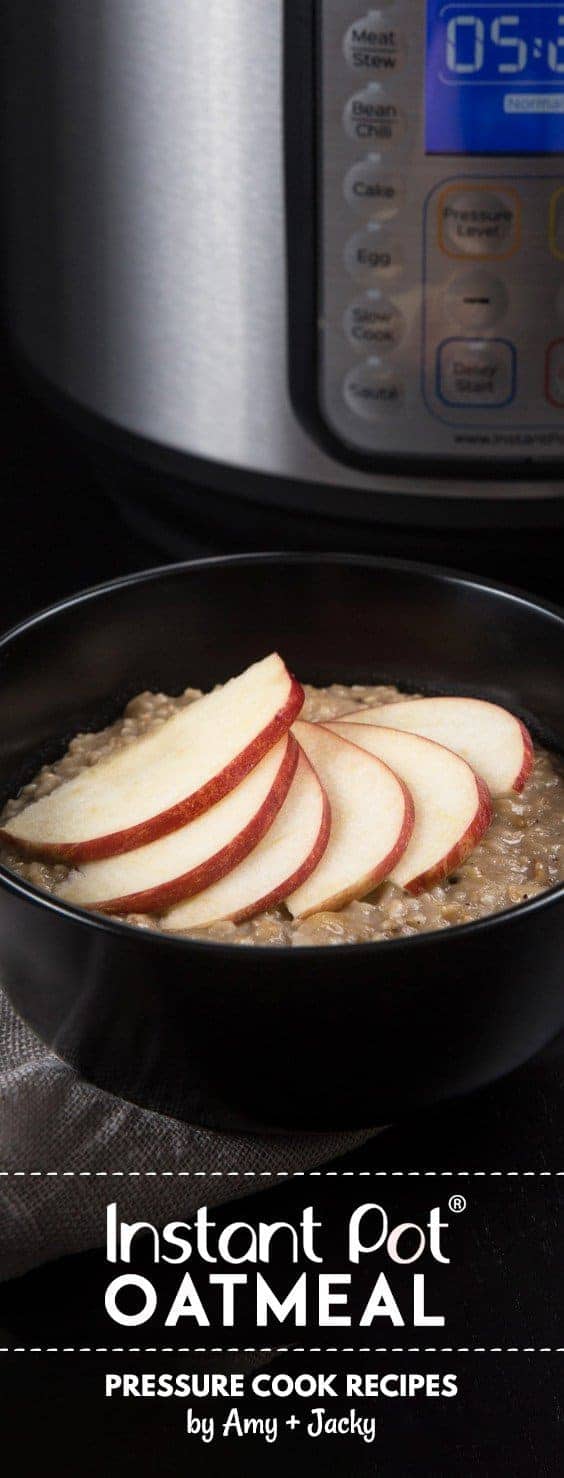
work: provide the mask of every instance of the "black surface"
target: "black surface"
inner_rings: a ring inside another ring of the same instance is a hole
[[[199,1453],[185,1442],[177,1412],[153,1402],[107,1408],[102,1397],[100,1357],[17,1356],[2,1367],[2,1456],[6,1465],[25,1476],[36,1471],[39,1454],[43,1470],[64,1475],[195,1474],[200,1475],[304,1472],[403,1478],[491,1477],[502,1473],[544,1478],[561,1473],[561,1355],[458,1356],[462,1395],[446,1409],[429,1403],[412,1411],[391,1402],[385,1412],[376,1449],[331,1442],[315,1448],[288,1434],[276,1449]],[[8,377],[5,383],[9,430],[4,448],[4,518],[11,526],[11,539],[5,541],[0,607],[3,626],[73,589],[153,563],[150,547],[131,535],[109,504],[89,448],[69,436]],[[563,1039],[519,1071],[495,1086],[444,1107],[421,1112],[347,1160],[347,1168],[478,1168],[556,1171],[562,1167],[564,1104],[562,1089]],[[495,1270],[494,1302],[503,1286],[504,1329],[512,1343],[520,1322],[521,1288],[527,1287],[532,1318],[525,1331],[531,1343],[547,1342],[560,1285],[551,1257],[562,1241],[561,1182],[506,1179],[500,1189],[491,1180],[476,1182],[482,1210],[482,1241]],[[85,1344],[94,1342],[100,1330],[99,1288],[90,1255],[41,1269],[3,1289],[1,1323],[9,1344],[23,1342],[31,1331],[55,1346],[79,1329]],[[484,1343],[490,1326],[490,1306],[477,1247],[460,1266],[461,1295],[475,1301]],[[555,597],[561,580],[561,548],[547,541],[542,560],[531,561],[529,587]],[[410,1214],[415,1218],[428,1197],[423,1179],[410,1182]],[[281,1185],[273,1195],[280,1219],[292,1205],[292,1188]],[[509,1252],[517,1258],[508,1288]]]
[[[563,888],[466,928],[371,945],[270,951],[183,940],[129,927],[56,904],[2,869],[0,880],[0,958],[7,988],[18,1010],[73,1067],[92,1082],[158,1111],[223,1129],[329,1129],[385,1122],[416,1107],[480,1085],[518,1065],[549,1040],[564,1022],[560,960],[564,923]],[[207,689],[280,645],[292,671],[317,683],[394,681],[412,690],[464,692],[507,703],[557,747],[564,748],[564,619],[550,608],[430,568],[354,556],[240,556],[166,568],[159,573],[115,583],[57,608],[0,642],[0,794],[8,795],[64,749],[73,732],[104,727],[139,690],[181,692],[188,681]]]

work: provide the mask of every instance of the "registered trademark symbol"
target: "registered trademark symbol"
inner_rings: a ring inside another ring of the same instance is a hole
[[[461,1195],[452,1195],[449,1201],[449,1210],[453,1213],[458,1213],[462,1212],[466,1209],[467,1203],[466,1198]]]

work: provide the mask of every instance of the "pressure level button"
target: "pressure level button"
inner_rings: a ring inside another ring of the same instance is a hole
[[[404,316],[396,305],[384,294],[378,291],[372,291],[350,304],[344,316],[344,329],[351,346],[366,354],[383,355],[395,349],[401,343],[407,326]]]
[[[379,8],[369,12],[350,26],[344,38],[344,56],[349,65],[354,71],[385,77],[393,76],[401,69],[405,62],[407,49],[404,37]]]
[[[442,251],[451,256],[469,256],[486,258],[511,256],[519,244],[520,219],[519,202],[516,192],[508,188],[498,192],[486,186],[472,189],[460,189],[455,186],[442,191],[439,201],[439,241]]]
[[[405,387],[402,378],[395,372],[381,367],[377,362],[368,362],[352,369],[345,378],[343,389],[344,397],[349,409],[362,419],[373,422],[382,421],[401,410],[405,397]]]
[[[349,137],[360,144],[376,147],[380,150],[392,147],[403,137],[406,129],[406,117],[399,105],[384,94],[383,88],[378,84],[370,84],[367,88],[353,96],[347,103],[344,113],[344,128]]]

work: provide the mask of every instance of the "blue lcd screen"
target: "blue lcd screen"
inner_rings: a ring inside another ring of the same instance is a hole
[[[426,151],[431,154],[498,155],[554,154],[564,152],[564,1],[509,4],[505,9],[496,3],[447,3],[443,0],[427,0],[426,105]]]

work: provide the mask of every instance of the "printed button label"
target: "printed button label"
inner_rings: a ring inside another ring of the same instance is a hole
[[[351,304],[344,315],[344,328],[350,343],[356,348],[366,353],[385,354],[397,347],[403,338],[406,327],[405,318],[395,304],[382,293],[373,292]]]
[[[504,406],[513,399],[515,391],[516,358],[514,346],[502,339],[480,340],[450,338],[440,345],[437,358],[437,394],[447,404],[453,406],[483,408]]]
[[[381,149],[395,144],[403,135],[406,127],[405,115],[397,104],[385,97],[379,84],[373,84],[350,99],[346,106],[344,114],[344,127],[349,137],[360,143],[377,145]]]
[[[438,206],[439,244],[442,251],[449,256],[472,256],[484,259],[509,256],[518,248],[520,230],[519,199],[515,191],[509,189],[500,194],[486,187],[464,191],[454,185],[441,193]]]
[[[344,397],[350,409],[361,418],[370,421],[379,421],[398,411],[403,404],[405,393],[404,381],[396,374],[368,363],[349,371],[344,383]]]
[[[404,65],[407,49],[404,37],[393,25],[377,24],[374,12],[352,24],[346,34],[343,45],[345,58],[353,70],[372,74],[393,75]]]
[[[368,159],[352,167],[345,178],[344,193],[346,201],[356,213],[368,219],[385,220],[396,216],[405,196],[405,182],[399,176],[383,173],[379,159],[372,160]]]
[[[345,249],[345,264],[349,273],[359,281],[368,285],[375,281],[394,278],[401,272],[403,260],[399,243],[377,225],[358,232],[350,239]]]

